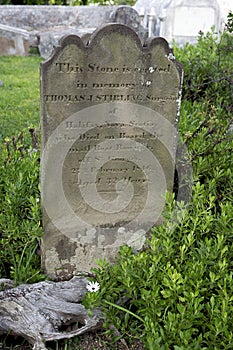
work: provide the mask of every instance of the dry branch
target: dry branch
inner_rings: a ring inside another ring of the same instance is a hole
[[[15,288],[11,288],[0,292],[0,335],[9,333],[21,336],[28,340],[29,343],[33,345],[33,350],[46,350],[45,341],[57,340],[67,338],[71,338],[89,331],[100,329],[102,325],[103,318],[99,310],[95,310],[90,318],[88,312],[80,302],[87,292],[86,287],[89,281],[84,277],[77,277],[77,276],[68,281],[58,282],[50,282],[46,281],[30,285],[21,285]],[[76,329],[71,331],[61,332],[60,329],[75,323],[77,323]],[[6,285],[8,281],[0,279],[0,285]]]

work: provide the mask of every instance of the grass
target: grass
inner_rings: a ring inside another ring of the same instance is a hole
[[[39,69],[40,57],[1,57],[0,62],[0,80],[4,83],[0,88],[0,143],[7,137],[10,137],[15,134],[19,134],[23,129],[28,127],[32,124],[39,126],[40,114],[39,84],[40,78]]]

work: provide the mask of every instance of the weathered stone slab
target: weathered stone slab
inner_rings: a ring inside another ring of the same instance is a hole
[[[178,45],[183,45],[187,42],[196,43],[197,41],[199,30],[205,33],[210,30],[213,25],[217,32],[223,30],[223,22],[226,21],[226,16],[222,5],[222,1],[212,0],[198,0],[194,1],[184,0],[138,0],[135,4],[134,8],[136,9],[138,13],[144,15],[143,25],[148,28],[150,35],[160,36],[165,38],[170,44],[174,40]],[[222,18],[221,9],[223,10],[224,18]],[[229,3],[228,9],[233,8]]]
[[[51,55],[54,48],[58,43],[62,36],[70,34],[75,34],[82,37],[89,36],[97,27],[110,22],[110,15],[117,6],[106,6],[102,7],[94,6],[42,6],[2,5],[0,13],[0,22],[3,29],[0,31],[1,35],[1,41],[0,54],[6,54],[25,55],[28,50],[28,46],[33,47],[38,47],[41,57],[47,58]],[[29,46],[25,41],[24,37],[28,38]],[[26,53],[23,49],[24,45],[27,49]]]
[[[133,8],[129,6],[124,6],[122,5],[113,10],[113,11],[110,16],[110,22],[122,24],[126,25],[133,29],[137,34],[143,43],[147,39],[148,35],[148,31],[141,25],[141,19],[138,12]]]
[[[28,55],[29,51],[29,33],[23,29],[15,28],[5,25],[0,24],[0,55],[11,55],[24,56]]]
[[[161,18],[160,30],[159,35],[164,37],[171,43],[173,39],[179,45],[183,45],[187,42],[196,44],[199,32],[207,33],[214,26],[217,33],[222,29],[222,20],[219,6],[217,0],[196,0],[195,2],[191,2],[188,0],[173,0],[167,8],[162,9],[160,20]]]
[[[123,25],[111,24],[100,29],[90,38],[89,45],[85,46],[80,38],[73,35],[65,37],[55,51],[52,57],[41,65],[41,116],[43,145],[41,175],[44,234],[42,242],[42,261],[44,269],[51,278],[70,277],[78,271],[86,271],[95,265],[95,259],[106,258],[112,262],[121,244],[127,244],[136,249],[142,248],[146,238],[146,232],[162,219],[165,190],[172,191],[173,185],[176,137],[177,112],[179,107],[181,82],[181,67],[174,59],[166,41],[161,38],[151,40],[143,47],[139,38],[133,30]]]
[[[30,37],[30,46],[34,47],[38,47],[41,57],[48,58],[51,54],[54,47],[58,45],[60,38],[65,35],[74,34],[82,37],[85,41],[96,28],[111,22],[125,24],[134,29],[143,42],[147,37],[147,30],[140,25],[140,18],[137,12],[129,6],[33,6],[20,6],[2,5],[0,13],[0,23],[25,30]]]
[[[26,5],[25,6],[19,5],[1,5],[0,18],[0,23],[11,26],[31,31],[32,30],[40,31],[57,27],[64,27],[64,26],[76,28],[96,28],[100,26],[104,23],[108,23],[110,15],[117,6],[42,6],[32,5],[34,6]]]
[[[73,28],[67,27],[66,28],[52,29],[51,30],[38,33],[40,39],[38,45],[39,52],[41,57],[46,58],[50,57],[54,50],[54,47],[58,46],[59,42],[60,39],[66,35],[70,35],[72,34],[77,35],[81,37],[83,41],[87,42],[90,36],[94,31],[95,29],[96,28],[78,29]]]
[[[99,23],[97,20],[93,20],[93,14],[89,19],[91,18],[92,22],[83,21],[83,28],[77,25],[77,27],[52,28],[48,31],[37,33],[40,38],[38,47],[41,57],[48,58],[52,53],[55,46],[57,46],[59,41],[63,36],[73,34],[80,36],[84,42],[87,42],[91,34],[95,31],[96,27],[87,27],[91,25],[96,25]],[[105,24],[110,22],[115,23],[124,24],[128,26],[133,29],[137,33],[143,43],[148,36],[148,32],[140,23],[140,18],[136,10],[129,6],[118,6],[110,13],[109,18],[105,15],[102,19],[105,18]],[[96,8],[94,6],[93,13]],[[79,18],[82,18],[81,13]],[[105,10],[107,14],[109,12]]]

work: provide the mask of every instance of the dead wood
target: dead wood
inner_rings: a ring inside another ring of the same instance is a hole
[[[46,350],[46,341],[56,340],[75,337],[89,331],[93,331],[101,328],[103,320],[103,316],[96,308],[90,318],[88,312],[80,302],[87,292],[87,288],[88,280],[84,277],[77,276],[68,281],[56,282],[50,282],[46,281],[30,285],[21,285],[15,288],[6,289],[0,292],[0,335],[9,333],[24,337],[29,343],[33,345],[33,350]],[[76,329],[64,332],[60,330],[67,326],[72,325],[76,322]],[[9,282],[0,279],[0,285],[6,285],[9,287]]]

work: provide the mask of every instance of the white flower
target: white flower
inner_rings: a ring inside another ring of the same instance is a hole
[[[100,288],[100,284],[97,282],[89,282],[86,287],[89,292],[97,292]]]
[[[147,81],[146,84],[146,86],[149,86],[153,83],[151,81]]]
[[[118,233],[121,234],[125,234],[126,232],[124,227],[119,227],[118,229]]]
[[[165,56],[170,60],[175,60],[175,56],[170,52],[168,55]]]

